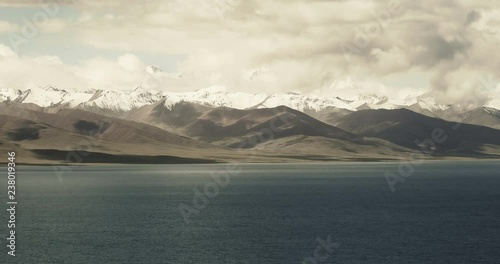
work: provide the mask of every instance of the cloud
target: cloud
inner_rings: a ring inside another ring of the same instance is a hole
[[[126,3],[118,0],[65,1],[63,4],[78,11],[79,17],[73,22],[58,20],[50,28],[53,32],[57,32],[61,42],[72,40],[102,50],[119,51],[126,55],[115,60],[90,58],[78,66],[65,65],[66,70],[80,80],[78,85],[98,88],[119,87],[131,87],[145,81],[161,89],[192,90],[214,85],[224,85],[232,90],[285,92],[294,91],[306,93],[330,88],[332,83],[350,76],[377,81],[390,76],[404,76],[410,72],[431,76],[427,89],[439,100],[448,103],[459,102],[478,85],[482,75],[500,79],[500,62],[492,57],[500,43],[500,2],[484,0],[473,1],[461,0],[423,0],[419,1],[399,0],[274,0],[169,0],[133,0]],[[146,53],[158,54],[180,54],[186,57],[175,74],[157,73],[152,77],[146,75],[141,59],[131,54]],[[0,5],[21,4],[17,1],[2,0]],[[25,1],[25,5],[33,5],[36,1]],[[18,60],[30,61],[27,57]],[[352,48],[346,53],[346,46]]]
[[[149,89],[175,91],[186,91],[196,89],[205,88],[211,84],[217,84],[221,75],[212,74],[212,79],[206,77],[207,73],[203,71],[202,76],[195,75],[200,73],[186,72],[182,74],[175,74],[152,70],[151,66],[145,64],[138,56],[128,53],[124,54],[114,59],[110,59],[99,57],[90,58],[77,65],[64,64],[59,57],[42,55],[38,56],[21,56],[7,46],[0,44],[0,88],[10,88],[24,90],[37,87],[53,86],[69,90],[86,90],[93,89],[116,90],[133,90],[139,86]],[[217,57],[204,58],[207,69],[211,68],[211,63],[219,63]],[[189,63],[196,63],[200,61],[187,61],[184,66],[187,71],[194,66]]]
[[[48,85],[50,84],[59,85],[62,87],[71,87],[74,85],[74,81],[77,81],[71,68],[63,65],[59,58],[50,56],[26,57],[19,57],[16,53],[6,46],[0,45],[0,70],[1,74],[0,83],[0,87],[5,88],[13,88],[24,89],[36,86]],[[57,79],[53,77],[57,75]]]
[[[0,21],[0,33],[4,33],[13,32],[19,31],[20,27],[16,24],[5,21]]]
[[[147,75],[143,65],[137,57],[129,54],[124,55],[115,60],[108,60],[100,58],[89,59],[78,66],[64,64],[58,57],[52,56],[19,56],[12,50],[4,45],[0,45],[0,87],[4,88],[27,89],[35,87],[42,87],[50,85],[60,87],[66,89],[113,89],[120,90],[127,89],[132,89],[139,85]]]

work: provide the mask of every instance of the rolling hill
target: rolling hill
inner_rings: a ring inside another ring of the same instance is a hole
[[[500,149],[500,131],[488,127],[466,124],[452,122],[419,114],[406,109],[399,109],[397,110],[366,110],[354,112],[341,118],[336,122],[337,126],[349,132],[365,136],[383,139],[404,147],[412,149],[421,149],[424,144],[418,142],[424,142],[431,139],[434,143],[433,146],[435,154],[446,155],[481,155],[483,148],[494,146],[494,149]]]

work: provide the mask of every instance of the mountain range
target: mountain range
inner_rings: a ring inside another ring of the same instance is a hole
[[[303,112],[308,111],[321,111],[331,108],[345,109],[353,111],[371,109],[393,109],[406,108],[427,115],[449,110],[458,111],[470,110],[469,107],[452,104],[441,104],[436,102],[433,96],[425,93],[405,95],[386,95],[361,89],[353,79],[347,79],[346,81],[335,84],[335,88],[325,96],[305,95],[293,92],[283,93],[258,93],[228,92],[225,87],[215,86],[188,92],[178,92],[160,91],[138,87],[132,90],[104,90],[92,89],[80,91],[55,87],[51,86],[34,88],[24,90],[12,89],[0,89],[0,101],[13,101],[23,103],[32,103],[42,107],[58,106],[86,108],[97,108],[115,111],[126,111],[158,102],[163,100],[168,107],[180,102],[187,102],[216,107],[228,107],[237,109],[270,108],[283,105]],[[485,107],[500,109],[500,102],[496,99],[490,101]]]
[[[50,87],[24,90],[0,89],[0,149],[8,151],[17,150],[25,163],[204,163],[237,161],[242,162],[275,162],[357,160],[397,160],[406,159],[414,153],[430,147],[432,151],[425,152],[424,158],[499,158],[500,151],[500,111],[495,108],[482,106],[468,109],[457,105],[439,105],[421,98],[402,100],[392,100],[383,96],[360,94],[356,100],[349,100],[337,96],[322,98],[291,93],[281,94],[260,94],[230,93],[218,86],[193,92],[179,93],[149,91],[140,87],[131,91],[115,91],[93,90],[76,92]],[[437,129],[446,140],[428,145],[422,144],[435,136]]]

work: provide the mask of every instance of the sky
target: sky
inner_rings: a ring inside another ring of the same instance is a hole
[[[151,89],[174,91],[191,91],[215,85],[224,87],[229,91],[262,92],[274,93],[293,92],[323,96],[337,96],[337,84],[347,79],[354,80],[368,92],[391,94],[417,94],[423,91],[444,103],[459,103],[472,95],[486,102],[499,93],[500,61],[497,50],[500,45],[500,1],[494,0],[298,0],[84,0],[0,0],[0,88],[25,89],[50,85],[68,89],[99,89],[132,90],[139,86]],[[146,67],[151,65],[161,68],[162,72]]]

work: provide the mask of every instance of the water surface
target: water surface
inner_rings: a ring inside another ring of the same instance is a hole
[[[384,171],[397,172],[398,163],[276,164],[250,164],[241,166],[241,172],[232,176],[228,186],[220,189],[216,197],[210,198],[207,206],[189,217],[190,222],[186,223],[178,207],[181,203],[192,207],[195,188],[203,192],[204,185],[214,182],[210,174],[226,171],[226,165],[167,165],[71,167],[72,172],[64,173],[61,182],[51,167],[21,167],[18,173],[18,246],[16,259],[8,257],[4,239],[0,263],[251,263],[301,263],[305,258],[312,257],[317,246],[317,238],[325,239],[330,235],[340,246],[324,263],[500,263],[500,164],[494,161],[475,162],[430,162],[417,167],[415,173],[391,192],[384,177]],[[2,237],[6,237],[7,214],[4,209],[0,216]],[[2,178],[0,189],[6,190],[6,177]]]

